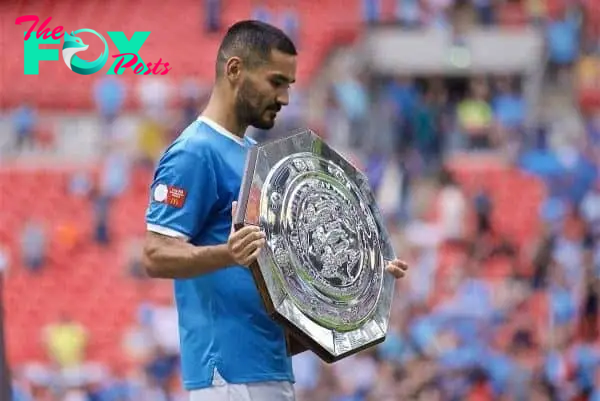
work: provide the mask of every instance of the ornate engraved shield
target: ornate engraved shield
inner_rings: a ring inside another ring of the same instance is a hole
[[[238,211],[234,221],[237,228],[247,225],[259,225],[266,234],[267,245],[251,269],[268,313],[285,327],[294,339],[330,363],[382,342],[386,335],[394,287],[394,278],[385,271],[385,264],[394,258],[394,252],[366,177],[310,130],[301,130],[288,137],[255,146],[250,150],[238,203]]]

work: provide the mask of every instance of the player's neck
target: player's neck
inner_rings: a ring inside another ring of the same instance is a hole
[[[233,111],[233,107],[222,107],[223,100],[219,98],[217,94],[213,92],[208,103],[201,116],[208,118],[221,126],[234,135],[243,138],[247,127],[246,125],[240,124],[237,117]]]

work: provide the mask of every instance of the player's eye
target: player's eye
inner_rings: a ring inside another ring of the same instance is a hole
[[[271,80],[271,83],[274,88],[280,88],[285,86],[289,86],[289,84],[285,81],[281,79],[275,78]]]

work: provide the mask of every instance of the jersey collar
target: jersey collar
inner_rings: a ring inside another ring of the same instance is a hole
[[[199,116],[197,120],[206,124],[218,133],[230,139],[243,146],[245,141],[241,138],[235,135],[208,117],[203,116]]]

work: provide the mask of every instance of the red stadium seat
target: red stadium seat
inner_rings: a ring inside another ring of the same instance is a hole
[[[9,203],[10,213],[0,213],[0,238],[10,249],[13,262],[7,281],[5,298],[8,326],[8,348],[11,360],[16,363],[32,359],[43,360],[45,356],[39,340],[44,325],[52,321],[64,310],[68,310],[74,319],[83,323],[88,327],[92,340],[90,352],[92,356],[102,356],[111,364],[118,355],[113,346],[121,341],[121,332],[135,316],[135,308],[142,297],[146,299],[155,297],[170,296],[170,288],[167,282],[151,283],[138,283],[126,275],[124,250],[118,246],[101,247],[90,243],[69,250],[61,247],[57,233],[63,223],[75,223],[83,240],[87,243],[91,237],[93,217],[91,213],[92,205],[88,200],[75,198],[66,192],[69,171],[20,171],[7,169],[0,172],[0,185],[4,188],[14,188],[13,194],[15,201]],[[43,218],[51,229],[48,262],[42,271],[37,274],[31,274],[21,265],[18,235],[28,217]],[[137,190],[128,192],[123,200],[119,201],[111,217],[113,227],[118,236],[128,238],[145,232],[143,222],[146,194],[141,190],[149,177],[143,173],[136,173],[134,180],[140,183]],[[20,183],[16,186],[10,184],[15,182]],[[148,290],[156,293],[148,295]]]

